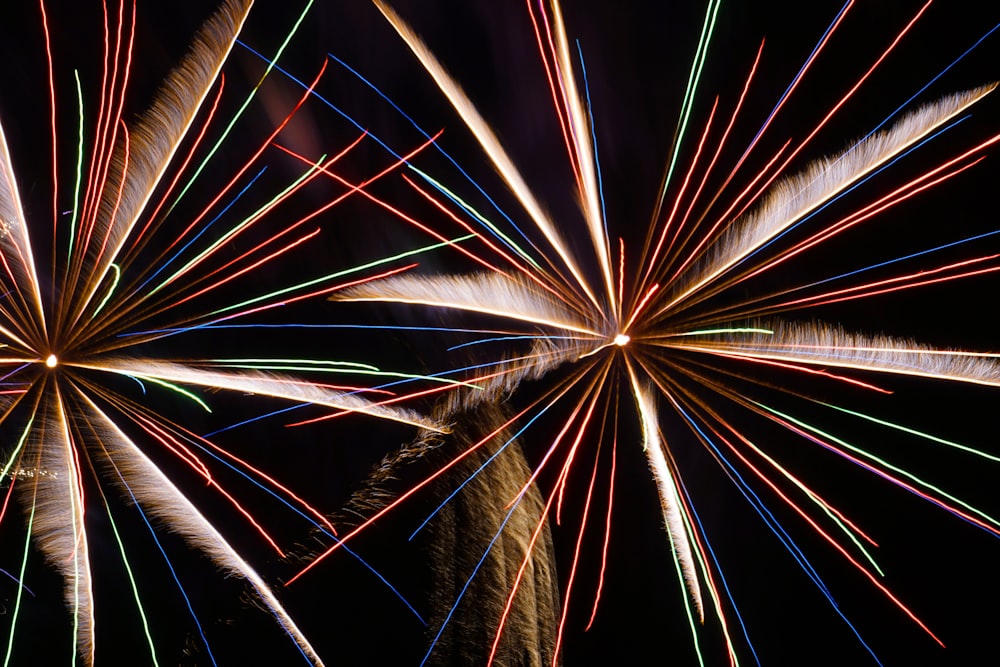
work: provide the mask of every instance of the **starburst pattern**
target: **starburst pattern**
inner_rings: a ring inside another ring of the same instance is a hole
[[[791,396],[816,406],[821,388],[844,386],[877,393],[897,375],[996,387],[1000,374],[995,354],[940,348],[890,336],[849,332],[836,325],[778,315],[999,270],[994,255],[984,255],[882,278],[866,267],[776,289],[762,278],[802,257],[816,256],[828,241],[977,164],[999,135],[960,149],[884,195],[853,205],[839,219],[823,209],[855,200],[854,190],[946,131],[994,88],[990,85],[907,107],[843,150],[801,168],[794,161],[922,18],[927,5],[903,22],[865,72],[801,142],[788,142],[769,159],[752,160],[771,124],[853,8],[850,1],[841,9],[796,77],[727,175],[719,164],[761,57],[749,64],[743,94],[730,102],[731,120],[720,121],[723,103],[717,100],[691,148],[684,140],[693,98],[684,99],[677,135],[645,240],[638,252],[613,238],[616,220],[606,220],[585,77],[567,35],[559,2],[526,2],[560,127],[580,213],[578,221],[552,218],[497,136],[462,89],[404,21],[386,3],[375,2],[447,98],[524,211],[526,244],[440,180],[420,170],[409,184],[456,222],[482,224],[482,250],[468,251],[484,270],[461,275],[403,275],[360,285],[331,298],[346,301],[413,304],[502,319],[509,328],[495,332],[501,341],[536,341],[529,351],[481,366],[472,377],[486,391],[470,394],[469,402],[493,400],[542,378],[554,379],[531,407],[535,416],[568,402],[567,418],[545,449],[529,484],[542,477],[552,481],[535,536],[551,513],[558,517],[574,462],[606,460],[631,430],[620,425],[626,414],[633,414],[641,432],[641,447],[655,483],[698,654],[698,629],[709,620],[720,630],[730,662],[738,662],[738,646],[752,647],[743,625],[681,473],[689,456],[674,443],[699,443],[786,547],[842,618],[835,598],[770,508],[775,503],[807,524],[865,580],[937,642],[942,640],[882,582],[865,533],[837,507],[781,463],[744,430],[747,420],[778,426],[998,536],[1000,522],[923,479],[788,413],[780,405]],[[719,7],[710,2],[689,89],[695,91]],[[590,478],[576,550],[578,555],[595,486]],[[564,624],[576,573],[576,556],[564,590]],[[925,438],[933,437],[882,420],[887,427]],[[515,506],[522,494],[497,501]],[[530,544],[520,570],[531,566]],[[597,443],[592,455],[584,454],[586,442]],[[875,416],[853,413],[860,420],[879,421]],[[508,609],[518,594],[516,584],[508,599]],[[631,408],[618,400],[631,395]]]
[[[281,553],[266,529],[213,475],[223,461],[318,524],[332,530],[322,515],[280,483],[184,426],[184,416],[211,408],[204,389],[304,405],[322,406],[337,412],[357,412],[435,428],[416,414],[379,406],[350,388],[331,384],[326,377],[382,372],[367,364],[272,357],[230,358],[206,356],[204,343],[171,347],[176,339],[209,335],[222,324],[327,293],[351,278],[348,271],[266,289],[250,278],[314,238],[320,230],[302,228],[319,210],[270,231],[257,232],[275,209],[319,173],[312,167],[276,195],[260,196],[251,169],[280,131],[280,125],[198,217],[176,222],[170,214],[215,153],[206,147],[224,88],[216,83],[250,9],[251,0],[225,0],[199,31],[189,52],[168,76],[146,112],[127,123],[127,84],[139,65],[132,62],[137,7],[127,2],[104,8],[105,46],[99,95],[88,99],[78,70],[73,104],[57,106],[55,81],[63,79],[53,52],[45,3],[40,3],[48,60],[52,128],[51,223],[43,211],[25,211],[7,138],[0,129],[0,366],[3,376],[0,406],[4,456],[0,476],[21,501],[32,542],[64,580],[65,600],[73,619],[74,652],[87,665],[95,661],[94,568],[89,513],[99,507],[119,546],[121,570],[136,588],[132,565],[115,523],[123,503],[134,505],[145,523],[160,523],[210,558],[222,572],[246,581],[257,604],[271,613],[310,663],[322,661],[266,583],[161,466],[164,456],[180,461]],[[18,615],[29,548],[26,544],[6,642],[7,665],[17,654]],[[58,131],[68,119],[79,129],[71,141]],[[146,613],[138,593],[131,606],[146,625]],[[171,401],[177,395],[185,408],[157,412]],[[340,154],[317,164],[327,170]],[[216,133],[218,147],[229,130]],[[158,662],[150,639],[151,660]]]

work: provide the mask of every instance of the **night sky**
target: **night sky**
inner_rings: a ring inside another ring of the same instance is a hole
[[[990,648],[998,617],[992,603],[1000,592],[997,538],[773,426],[737,417],[737,423],[823,493],[875,539],[885,584],[949,646],[942,649],[783,505],[776,511],[862,637],[885,664],[972,664]],[[704,9],[699,3],[579,0],[564,6],[569,35],[578,38],[585,59],[610,228],[632,249],[643,239],[668,154]],[[565,664],[696,664],[656,496],[635,428],[627,426],[619,444],[612,534],[600,611],[586,634],[600,557],[600,528],[588,535],[565,636]],[[851,631],[684,426],[664,409],[661,424],[720,562],[761,664],[876,664]],[[281,559],[190,473],[163,454],[154,455],[274,587],[327,664],[417,664],[426,649],[425,628],[373,574],[340,552],[288,588],[280,586],[299,570],[294,560],[328,544],[266,496],[220,468],[219,476],[278,537],[290,558]],[[582,223],[527,13],[521,2],[400,0],[394,4],[475,101],[554,219]],[[173,398],[149,397],[149,405],[201,435],[221,431],[213,441],[275,475],[322,510],[336,514],[380,458],[413,437],[413,429],[355,416],[288,429],[299,418],[283,415],[227,430],[228,426],[288,405],[255,397],[210,394],[211,416]],[[302,81],[314,78],[330,53],[360,71],[432,134],[514,218],[524,216],[477,145],[407,49],[374,7],[361,0],[320,0],[281,63]],[[688,158],[715,96],[728,114],[760,43],[766,41],[758,73],[721,164],[734,164],[837,11],[839,2],[733,2],[722,7],[682,159]],[[748,289],[773,289],[996,230],[996,148],[978,165]],[[791,172],[862,137],[1000,21],[996,7],[939,1],[790,168]],[[303,329],[205,332],[164,342],[157,352],[183,358],[264,354],[347,359],[405,372],[435,372],[503,354],[497,345],[450,353],[447,348],[471,337],[448,333]],[[799,311],[791,319],[832,321],[849,330],[890,334],[940,346],[997,351],[993,300],[1000,278],[986,275],[910,291]],[[48,104],[41,22],[33,2],[0,9],[0,113],[30,221],[50,207]],[[770,371],[765,381],[996,453],[996,388],[856,374],[893,392],[874,394]],[[809,132],[921,6],[900,0],[857,6],[764,138],[757,161]],[[303,252],[254,273],[217,297],[214,305],[429,243],[427,236],[356,195],[315,221],[321,233]],[[247,603],[241,582],[225,578],[179,538],[160,532],[220,664],[300,664],[295,648],[266,613]],[[317,99],[309,100],[276,142],[311,159],[335,153],[367,131],[401,153],[425,141],[395,110],[337,62],[330,59],[317,91],[360,125],[360,129]],[[988,512],[999,513],[996,465],[788,400],[801,416],[872,448]],[[161,664],[211,665],[186,608],[145,525],[121,502],[122,532],[135,555]],[[88,506],[96,581],[97,664],[148,664],[147,650],[101,505]],[[139,113],[209,11],[208,3],[185,1],[168,8],[140,0],[130,113]],[[33,552],[25,581],[32,591],[18,621],[13,664],[67,664],[74,649],[59,577]],[[405,538],[440,500],[439,491],[415,496],[397,515],[367,531],[353,546],[427,616],[425,553]],[[219,189],[302,94],[295,84],[275,73],[184,205],[172,214],[178,229]],[[46,3],[54,29],[62,135],[74,133],[72,67],[80,66],[86,98],[99,74],[100,4],[89,1]],[[974,106],[971,118],[860,189],[838,210],[849,212],[998,132],[1000,97]],[[414,308],[331,303],[319,297],[267,315],[264,323],[464,326],[472,321]],[[921,94],[917,103],[997,80],[1000,35],[994,35]],[[273,54],[302,3],[258,0],[241,39],[250,48]],[[587,458],[571,478],[563,525],[552,527],[557,570],[566,581],[589,472]],[[370,190],[448,235],[458,232],[405,185],[397,168]],[[228,64],[223,112],[233,109],[262,72],[262,62],[239,45]],[[392,164],[392,157],[368,136],[335,169],[355,182]],[[24,545],[23,514],[11,509],[0,525],[0,569],[17,572]],[[344,187],[317,181],[268,221],[277,227],[341,194]],[[941,263],[1000,253],[1000,240],[990,237],[908,265],[908,270],[930,270]],[[484,208],[483,199],[438,154],[426,149],[414,162]],[[542,420],[521,439],[528,462],[537,463],[560,424],[557,416]],[[271,191],[301,172],[300,163],[273,147],[264,156]],[[438,252],[418,259],[426,273],[474,270],[458,253]],[[0,646],[4,646],[17,584],[0,575]],[[707,664],[725,664],[718,629],[712,621],[704,634]],[[522,409],[545,388],[545,378],[510,399],[509,410]],[[601,472],[594,512],[603,518],[608,471]],[[742,633],[734,629],[742,665],[754,662]],[[402,487],[429,472],[418,467],[401,472]],[[777,389],[761,386],[759,400],[786,400]],[[10,449],[13,427],[2,423],[0,447]],[[427,412],[433,403],[426,398],[411,405]]]

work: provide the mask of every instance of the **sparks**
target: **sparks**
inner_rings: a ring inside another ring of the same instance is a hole
[[[798,477],[745,432],[747,421],[833,454],[1000,537],[1000,520],[818,427],[792,419],[768,403],[747,397],[759,391],[777,400],[816,402],[812,395],[836,386],[887,396],[882,386],[897,376],[1000,387],[998,355],[920,345],[904,338],[852,332],[820,321],[787,322],[776,317],[804,304],[831,303],[849,290],[828,285],[825,279],[775,292],[775,269],[877,213],[974,166],[995,137],[962,150],[881,200],[857,204],[857,190],[953,128],[995,87],[992,84],[914,105],[867,129],[854,129],[862,138],[828,157],[792,168],[792,160],[811,147],[814,139],[924,17],[929,2],[884,37],[881,52],[800,141],[782,143],[772,138],[801,86],[856,15],[856,2],[830,12],[829,26],[770,112],[746,108],[764,47],[741,70],[747,77],[737,100],[719,96],[701,124],[692,113],[720,4],[710,1],[656,204],[642,245],[614,261],[609,229],[635,227],[606,213],[592,114],[601,106],[591,102],[581,48],[573,51],[558,0],[524,2],[548,84],[579,218],[553,221],[499,136],[417,34],[384,0],[373,0],[456,112],[521,209],[521,218],[496,209],[507,220],[523,221],[528,248],[506,243],[506,250],[482,243],[473,272],[446,276],[415,273],[349,288],[333,297],[343,301],[413,304],[503,321],[506,328],[523,330],[502,353],[477,366],[488,379],[473,376],[482,390],[477,394],[460,390],[455,419],[484,400],[533,390],[549,376],[562,377],[540,411],[562,400],[567,415],[557,437],[536,437],[549,445],[529,480],[557,478],[537,525],[521,528],[528,535],[517,580],[531,560],[530,548],[552,512],[558,522],[566,480],[585,458],[595,467],[625,451],[606,453],[609,441],[624,447],[617,423],[619,412],[633,415],[642,441],[636,442],[660,498],[660,513],[691,634],[692,652],[703,665],[702,645],[707,632],[715,632],[730,664],[737,665],[739,646],[754,648],[697,509],[697,482],[688,487],[683,468],[699,455],[720,465],[726,484],[732,483],[866,650],[875,657],[861,633],[840,609],[839,602],[770,505],[780,506],[804,522],[799,528],[818,537],[845,560],[863,582],[932,640],[943,645],[942,639],[880,580],[869,537],[829,499]],[[522,231],[492,232],[505,226],[467,203],[470,199],[439,174],[405,181],[446,214],[441,228],[455,220],[482,225],[484,236],[506,239]],[[516,600],[516,582],[499,621],[490,660],[503,661],[504,618]],[[819,222],[833,201],[850,210],[842,222],[830,225]],[[759,114],[759,130],[738,140],[738,118]],[[933,273],[923,268],[901,280],[900,289],[919,286]],[[864,282],[850,298],[875,297],[886,282]],[[944,266],[942,280],[972,275],[957,264]],[[616,416],[594,427],[593,412],[602,404]],[[976,257],[980,272],[999,269],[996,256]],[[728,170],[723,166],[732,142],[745,141]],[[585,457],[579,444],[596,441],[595,453]],[[512,508],[524,494],[496,499]],[[865,269],[834,275],[831,281],[863,274]],[[697,125],[698,139],[693,145],[684,136]],[[533,348],[514,348],[516,340],[533,340]],[[864,382],[872,373],[885,375],[883,383]],[[589,529],[585,513],[579,524],[580,535]],[[609,508],[615,486],[607,476]],[[308,568],[342,547],[334,545]],[[801,289],[805,294],[789,302],[786,295]],[[761,154],[775,141],[772,155]],[[382,510],[365,527],[396,505]]]
[[[162,526],[208,557],[225,575],[243,579],[254,605],[274,616],[283,649],[316,666],[323,661],[271,588],[185,491],[193,475],[273,556],[285,556],[273,517],[256,516],[228,486],[233,478],[278,500],[305,529],[336,534],[325,515],[273,477],[183,426],[192,405],[202,414],[214,414],[217,402],[206,394],[221,390],[240,400],[278,401],[324,414],[361,413],[439,431],[440,425],[412,411],[378,404],[361,396],[363,388],[335,388],[324,376],[354,372],[360,365],[330,360],[292,361],[290,352],[268,359],[254,355],[252,364],[219,364],[217,348],[192,340],[182,358],[169,358],[170,342],[210,331],[213,324],[273,310],[306,298],[323,299],[349,273],[357,285],[375,263],[281,286],[254,282],[261,266],[275,267],[324,232],[320,224],[301,230],[318,212],[265,229],[277,210],[365,139],[352,130],[344,149],[291,177],[261,178],[275,138],[309,97],[308,91],[296,101],[275,95],[270,109],[285,107],[272,134],[262,139],[247,161],[230,141],[227,162],[211,161],[232,131],[257,132],[238,122],[272,68],[259,73],[241,106],[232,104],[221,72],[250,12],[251,0],[224,0],[196,35],[190,50],[167,77],[145,113],[135,113],[129,93],[137,22],[136,4],[124,0],[104,6],[104,48],[96,50],[102,69],[95,75],[82,66],[65,72],[50,35],[80,43],[79,26],[52,26],[40,1],[47,57],[51,122],[51,218],[22,204],[11,147],[0,127],[0,376],[0,427],[5,435],[0,482],[10,481],[24,507],[27,529],[18,583],[24,580],[31,543],[64,580],[64,599],[72,620],[73,663],[114,662],[111,643],[102,651],[95,643],[96,601],[92,543],[117,543],[119,569],[134,598],[116,607],[133,613],[131,628],[144,628],[149,654],[127,660],[161,665],[149,626],[150,608],[132,571],[137,550],[118,532],[119,518],[146,525],[162,559],[142,564],[168,581],[186,601],[188,581],[174,570],[169,549],[162,545],[153,526]],[[33,661],[17,639],[25,632],[20,587],[5,619],[6,663]],[[237,158],[236,174],[193,219],[187,201],[201,173],[228,177]],[[195,606],[189,603],[181,616],[202,660],[219,664]],[[71,106],[56,105],[58,72],[76,83]],[[309,1],[271,60],[281,56],[310,5]],[[56,132],[66,126],[78,129],[71,142]],[[225,107],[239,110],[229,120],[217,118]],[[163,396],[179,400],[187,407],[177,412]],[[34,184],[42,180],[29,170],[19,176]],[[342,189],[336,201],[357,191]],[[76,178],[59,178],[69,168]],[[164,458],[179,465],[160,467]]]

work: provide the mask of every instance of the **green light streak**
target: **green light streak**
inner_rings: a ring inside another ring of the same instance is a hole
[[[775,460],[747,439],[746,443],[751,446],[756,453],[767,461],[776,469],[791,483],[801,491],[822,511],[836,524],[841,531],[857,548],[877,573],[881,576],[886,575],[864,544],[857,537],[854,531],[832,511],[807,487]]]
[[[969,511],[995,526],[1000,527],[1000,521],[971,505],[903,469],[893,465],[869,452],[865,451],[815,427],[759,403],[753,402],[757,406],[771,413],[779,416],[807,430],[824,437],[850,451],[877,463],[886,469],[906,478],[927,490],[934,492]]]
[[[657,209],[662,206],[679,155],[680,149],[694,103],[694,98],[705,61],[707,57],[707,52],[715,25],[718,12],[721,5],[721,0],[709,0],[707,5],[705,19],[686,88],[672,152],[660,197]]]
[[[688,593],[687,584],[685,580],[674,540],[669,529],[664,532],[666,532],[670,544],[672,555],[672,559],[678,579],[680,589],[682,596],[691,634],[693,646],[700,666],[705,667],[705,663],[699,645],[697,628],[692,607],[692,602]],[[684,524],[687,526],[686,519]]]
[[[33,496],[32,507],[28,518],[24,552],[17,582],[18,588],[15,604],[10,624],[10,634],[7,651],[4,662],[4,667],[8,667],[11,658],[16,624],[24,588],[23,584],[29,551],[30,539],[36,504]],[[19,439],[18,444],[0,476],[0,481],[7,475],[22,448],[33,425],[35,413],[33,413]],[[37,494],[37,484],[35,490]]]
[[[326,157],[326,153],[307,170],[283,190],[269,200],[252,213],[246,217],[205,249],[191,259],[173,274],[168,277],[159,285],[150,291],[150,295],[154,294],[165,287],[184,274],[192,267],[200,262],[233,237],[255,221],[276,201],[283,197],[305,180],[315,173]]]
[[[76,666],[77,653],[76,648],[79,643],[80,615],[80,560],[78,556],[80,545],[75,545],[71,557],[73,561],[74,581],[73,637],[73,652],[71,665]],[[86,536],[84,528],[77,524],[77,509],[80,499],[78,493],[78,488],[75,483],[78,479],[76,474],[67,474],[66,479],[71,509],[73,534],[85,542]],[[68,452],[70,458],[66,469],[75,472],[72,468],[72,452]],[[71,440],[67,439],[68,450],[73,446]]]
[[[290,31],[265,69],[264,73],[234,115],[216,142],[198,166],[191,177],[181,190],[166,214],[168,215],[181,200],[226,139],[233,128],[254,98],[260,87],[276,65],[285,49],[301,25],[315,0],[309,0]]]
[[[148,621],[143,608],[139,595],[138,587],[131,567],[125,552],[125,548],[108,504],[106,498],[104,498],[106,513],[114,534],[130,584],[138,609],[150,651],[153,665],[158,667],[158,663]]]
[[[849,410],[838,406],[825,403],[820,404],[838,411],[855,416],[880,425],[884,426],[956,449],[979,456],[994,462],[1000,462],[1000,457],[996,456],[975,448],[942,438],[895,423],[879,419],[866,414]]]
[[[401,259],[455,244],[474,238],[476,234],[470,234],[425,246],[337,272],[250,299],[212,312],[209,316],[215,316],[235,310],[298,290],[385,264]]]
[[[280,371],[294,371],[336,373],[348,375],[361,375],[430,381],[448,385],[461,386],[477,389],[483,389],[479,385],[449,378],[389,371],[383,371],[376,367],[365,364],[357,364],[349,362],[284,359],[219,359],[212,362],[223,364],[228,368]]]
[[[714,588],[711,583],[708,566],[704,558],[697,539],[694,526],[687,511],[681,511],[681,515],[688,537],[689,544],[696,546],[691,549],[695,556],[704,581],[711,597],[713,605],[720,620],[720,625],[723,620],[721,607]],[[729,652],[734,661],[734,667],[739,667],[739,661],[727,628],[724,634]],[[697,637],[695,637],[695,646],[701,661],[700,649],[698,651]],[[702,607],[702,616],[704,616],[704,601]],[[679,492],[676,500],[680,501]]]
[[[33,415],[21,436],[15,449],[12,453],[10,458],[0,473],[0,483],[5,478],[9,476],[9,472],[18,458],[18,456],[22,449],[32,425],[33,425],[34,415]]]
[[[91,317],[92,320],[101,311],[117,288],[121,275],[120,267],[117,264],[111,263],[110,266],[115,272],[115,276],[107,293],[94,312]]]
[[[84,106],[82,88],[78,70],[74,70],[78,100],[78,116],[79,120],[78,131],[78,140],[76,174],[76,183],[74,189],[73,215],[70,227],[70,234],[67,261],[70,261],[74,244],[75,230],[78,222],[80,190],[82,183],[82,179],[84,152]]]
[[[19,616],[19,611],[24,589],[23,581],[24,579],[29,552],[31,530],[32,528],[35,511],[35,502],[33,501],[27,524],[27,533],[21,565],[18,578],[18,591],[16,596],[14,608],[10,624],[10,633],[6,655],[4,661],[4,667],[8,667],[10,663],[17,620]],[[75,645],[74,647],[74,661],[75,659]]]
[[[195,402],[208,412],[211,413],[212,411],[208,405],[194,393],[175,384],[162,379],[146,375],[131,373],[125,373],[114,370],[109,371],[128,377],[138,377],[163,387],[171,390],[188,398]]]
[[[511,247],[526,261],[536,268],[542,267],[524,250],[512,239],[505,234],[500,230],[491,222],[463,199],[427,174],[411,164],[407,164],[408,167],[434,186],[442,191],[459,203],[462,208],[472,215],[482,224],[507,243]]]

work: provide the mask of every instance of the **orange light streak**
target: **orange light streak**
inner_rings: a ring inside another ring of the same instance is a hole
[[[725,222],[727,228],[738,218],[740,214],[730,217],[739,204],[740,200],[754,187],[759,180],[765,176],[772,166],[789,146],[792,140],[787,140],[764,167],[759,170],[757,174],[737,196],[726,211],[720,215],[710,229],[702,235],[702,239],[674,272],[667,282],[673,283],[694,260],[698,257],[701,250],[713,239],[718,238],[717,231]],[[761,189],[766,189],[781,173],[775,172]],[[746,210],[750,203],[746,203],[742,210]],[[656,313],[657,315],[667,310],[665,308]]]
[[[520,412],[515,415],[419,483],[415,484],[398,498],[349,532],[341,539],[317,557],[283,585],[287,587],[313,568],[360,532],[375,522],[381,517],[402,503],[490,441],[496,436],[534,409],[550,396],[557,394],[549,403],[549,407],[559,400],[575,385],[575,381],[561,388],[557,388],[550,391]]]
[[[498,627],[487,663],[487,667],[492,665],[504,628],[515,598],[535,545],[545,523],[545,519],[549,512],[559,487],[555,487],[549,494],[547,501],[526,548],[524,557],[509,593],[505,607],[500,619]],[[566,473],[570,463],[569,459],[564,465],[560,476]]]
[[[577,154],[573,147],[575,139],[571,137],[568,119],[568,112],[565,107],[565,92],[552,38],[551,30],[544,9],[539,8],[544,22],[546,38],[543,39],[535,12],[532,7],[531,0],[526,0],[526,4],[533,28],[536,42],[544,69],[554,108],[559,122],[564,143],[570,163],[570,167],[579,188],[582,182],[582,176]],[[557,72],[556,76],[559,80],[558,93],[555,78],[552,72],[553,68]],[[547,42],[548,46],[547,52],[543,42]]]
[[[290,298],[286,298],[279,301],[242,311],[212,320],[207,324],[214,324],[240,317],[264,311],[276,307],[283,306],[306,299],[344,289],[367,282],[391,276],[415,268],[418,264],[411,264],[384,273],[324,288],[305,294]]]
[[[327,63],[325,58],[318,73],[292,109],[235,175],[205,207],[168,247],[164,252],[169,252],[182,238],[187,236],[191,230],[197,227],[208,213],[229,191],[259,158],[304,104],[307,99],[312,95],[314,89],[325,72]]]
[[[556,635],[556,643],[553,653],[553,667],[557,667],[562,643],[572,589],[575,581],[583,537],[587,525],[598,468],[598,461],[601,450],[600,445],[598,444],[591,476],[584,502],[583,510],[568,581],[566,585],[566,591],[563,598],[562,612],[558,629]],[[606,405],[604,415],[606,420],[608,406]],[[562,490],[560,490],[560,506],[562,502]],[[561,513],[561,509],[557,509],[557,516]],[[602,432],[606,423],[602,425]]]
[[[590,617],[584,631],[589,631],[596,617],[603,589],[607,564],[607,558],[611,532],[616,467],[618,407],[616,399],[615,421],[611,451],[611,467],[609,475],[608,498],[607,512],[605,518],[605,530],[601,553],[601,560],[596,591]]]
[[[559,291],[496,245],[486,236],[477,231],[465,221],[455,214],[430,193],[419,186],[414,181],[403,174],[402,179],[443,213],[469,233],[473,234],[489,248],[501,256],[523,275],[543,289],[547,291],[560,301],[577,311],[583,313],[576,301],[568,299]],[[489,263],[483,258],[460,246],[456,246],[456,250],[468,256],[474,261],[495,272],[506,276],[506,272]],[[425,229],[431,235],[442,240],[447,240],[438,235],[431,229]],[[418,228],[425,230],[424,226],[417,224]]]
[[[825,47],[827,43],[836,31],[854,4],[854,0],[851,0],[847,5],[802,67],[796,78],[758,133],[755,138],[747,148],[735,167],[734,172],[739,169],[745,159],[751,152],[770,126],[780,110],[792,95],[799,84],[805,77],[806,73]]]
[[[828,371],[816,369],[801,365],[739,354],[731,354],[724,351],[715,351],[710,348],[696,347],[697,351],[727,358],[784,368],[808,374],[820,376],[854,385],[888,395],[893,393],[893,391],[853,378],[832,373]],[[664,344],[665,347],[675,347],[679,349],[687,349],[684,345],[673,346]]]
[[[622,331],[628,331],[642,311],[659,289],[659,284],[653,284],[649,289],[640,302],[636,306],[631,316]]]
[[[718,107],[719,99],[717,95],[714,100],[702,133],[679,190],[673,197],[673,205],[664,223],[658,240],[651,255],[646,263],[647,269],[640,283],[644,284],[656,266],[660,253],[667,238],[668,233],[696,169]],[[677,230],[671,239],[676,238],[680,230],[680,222]],[[710,164],[705,174],[711,169]]]
[[[220,72],[218,90],[200,130],[184,159],[157,205],[148,216],[146,223],[135,237],[130,253],[141,246],[141,242],[149,229],[157,219],[166,202],[173,192],[181,178],[185,173],[197,150],[200,146],[215,116],[225,88],[225,74]],[[165,255],[166,251],[161,255]]]
[[[56,96],[54,80],[54,67],[47,13],[45,7],[44,0],[39,0],[39,7],[41,15],[47,62],[50,109],[50,119],[52,150],[51,157],[52,163],[52,230],[53,238],[56,238],[56,229],[58,217],[58,152],[56,106]],[[53,261],[53,272],[55,265]]]
[[[723,148],[726,144],[730,133],[741,110],[760,60],[765,42],[762,40],[753,63],[748,74],[739,98],[726,127],[695,194],[692,198],[676,233],[672,236],[666,252],[667,257],[670,258],[681,229],[685,227],[698,200],[707,182],[709,175],[713,172]],[[722,184],[716,194],[704,209],[706,212],[715,204],[722,192],[728,185],[735,174],[735,169]],[[684,240],[677,245],[679,251],[690,240],[704,216],[702,213],[701,218],[689,228]],[[652,275],[658,275],[669,266],[673,259],[668,259],[662,264],[662,269]],[[648,263],[647,278],[652,267],[652,263]],[[651,231],[655,222],[655,217],[651,222]],[[644,277],[643,284],[647,281]]]

